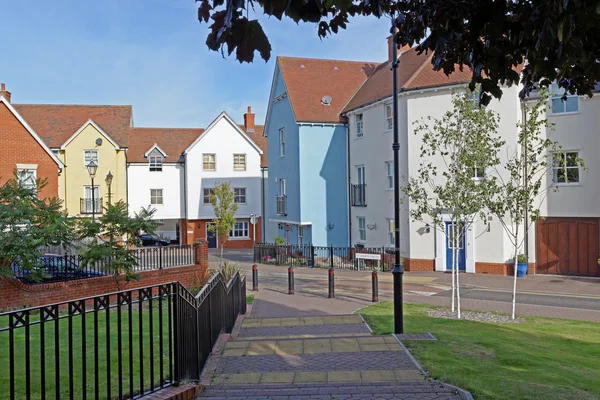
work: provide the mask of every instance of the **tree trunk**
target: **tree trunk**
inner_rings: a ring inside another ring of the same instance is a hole
[[[458,253],[458,244],[460,243],[460,239],[462,234],[462,230],[457,222],[455,229],[455,245],[456,261],[455,259],[456,267],[456,285],[457,307],[457,316],[459,320],[461,317],[460,290],[459,276],[460,270],[459,271]],[[463,241],[464,244],[464,238]]]
[[[221,246],[220,253],[220,265],[223,266],[223,254],[224,246],[224,242],[222,242],[220,248]]]
[[[514,261],[513,265],[514,269],[513,280],[512,306],[512,310],[511,317],[514,321],[515,317],[516,300],[517,278],[517,270],[518,262],[517,258],[518,252],[518,226],[517,224],[515,231],[515,244]]]
[[[452,247],[451,252],[452,256],[451,263],[452,289],[452,294],[451,311],[454,312],[455,310],[455,252],[454,239],[454,235],[451,241],[448,241],[449,243]],[[451,220],[451,226],[450,226],[452,234],[454,234],[454,220]]]

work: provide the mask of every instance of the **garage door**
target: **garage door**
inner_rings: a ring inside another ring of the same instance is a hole
[[[600,268],[598,264],[599,253],[598,236],[598,218],[547,218],[537,222],[537,235],[536,269],[537,273],[584,276],[600,276]]]

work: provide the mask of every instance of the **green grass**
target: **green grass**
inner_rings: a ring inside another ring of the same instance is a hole
[[[429,317],[426,312],[433,307],[405,303],[405,333],[432,332],[438,341],[403,341],[417,360],[434,378],[469,390],[475,399],[542,399],[546,400],[585,399],[600,399],[600,324],[588,322],[558,319],[527,317],[525,323],[513,324],[485,323],[472,321],[443,319]],[[393,332],[393,310],[391,302],[384,302],[359,310],[376,334],[385,334]]]
[[[256,296],[253,294],[251,294],[246,296],[246,304],[248,305],[253,304],[254,301]]]

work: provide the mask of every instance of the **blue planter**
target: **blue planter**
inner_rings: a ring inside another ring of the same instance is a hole
[[[525,277],[527,273],[528,269],[528,264],[526,263],[521,263],[517,264],[517,277]]]

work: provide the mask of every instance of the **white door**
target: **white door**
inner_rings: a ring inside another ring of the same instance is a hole
[[[100,197],[99,186],[93,186],[93,197],[92,194],[92,187],[87,185],[84,189],[84,208],[83,212],[86,213],[93,213],[91,212],[97,213],[101,211],[100,204]],[[94,205],[92,203],[92,197],[93,201]]]

